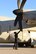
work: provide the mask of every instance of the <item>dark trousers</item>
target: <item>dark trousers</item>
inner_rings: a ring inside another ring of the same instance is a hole
[[[17,49],[18,45],[18,36],[15,35],[15,37],[14,48]]]

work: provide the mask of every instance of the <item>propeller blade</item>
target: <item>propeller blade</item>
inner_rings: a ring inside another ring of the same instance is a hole
[[[20,0],[17,0],[18,9],[20,9]]]
[[[22,2],[20,8],[21,9],[23,9],[24,3],[25,5],[26,0],[22,0]]]
[[[17,16],[14,22],[14,26],[16,26],[18,21],[18,17]]]
[[[20,31],[22,31],[22,18],[23,20],[22,15],[23,14],[19,13],[16,18],[14,22],[14,26],[16,26],[18,22],[19,26]]]

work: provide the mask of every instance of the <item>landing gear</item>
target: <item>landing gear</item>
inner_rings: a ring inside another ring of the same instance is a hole
[[[24,43],[18,43],[19,48],[20,47],[23,47],[24,45]]]
[[[34,45],[31,45],[31,48],[34,48]]]

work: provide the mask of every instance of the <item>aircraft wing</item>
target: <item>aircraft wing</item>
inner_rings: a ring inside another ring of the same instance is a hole
[[[28,20],[27,23],[27,24],[32,25],[36,25],[36,11],[26,11],[25,13],[24,11],[23,19],[24,21]]]

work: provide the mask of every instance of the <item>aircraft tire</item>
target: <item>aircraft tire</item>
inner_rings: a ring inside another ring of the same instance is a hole
[[[31,45],[31,48],[34,48],[34,45]]]
[[[25,45],[22,43],[18,43],[19,48],[20,47],[23,47]]]

